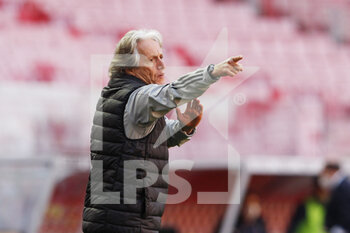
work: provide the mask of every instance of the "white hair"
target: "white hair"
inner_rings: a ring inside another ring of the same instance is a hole
[[[162,37],[159,32],[155,30],[150,30],[142,29],[140,30],[132,30],[126,33],[122,38],[117,45],[112,61],[109,68],[109,75],[111,78],[116,74],[125,73],[126,70],[138,66],[140,58],[139,54],[137,50],[137,44],[140,40],[147,39],[152,39],[159,43],[160,47],[162,47]]]

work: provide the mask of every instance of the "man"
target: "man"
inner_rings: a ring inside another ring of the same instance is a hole
[[[251,193],[249,194],[248,194],[243,206],[241,213],[238,219],[237,225],[235,233],[266,233],[266,228],[264,219],[262,217],[262,208],[260,198],[258,195]]]
[[[108,84],[103,90],[96,109],[91,135],[91,153],[92,167],[87,188],[83,216],[83,232],[91,233],[154,233],[159,231],[161,218],[164,208],[164,203],[159,203],[158,196],[167,193],[168,183],[161,178],[168,161],[168,147],[178,146],[189,140],[201,118],[202,112],[202,107],[196,98],[203,94],[209,87],[223,76],[234,76],[243,69],[237,62],[243,58],[240,56],[231,58],[218,64],[199,69],[183,76],[171,83],[164,85],[164,67],[162,49],[162,39],[158,32],[151,30],[134,30],[125,34],[118,44],[110,68],[110,80]],[[101,201],[106,192],[120,192],[120,202]],[[164,115],[173,109],[176,109],[178,120],[169,120]],[[145,166],[156,168],[157,179],[150,182],[150,173]],[[176,108],[186,102],[188,106],[183,114]],[[93,178],[95,173],[103,174],[103,181],[98,182]],[[140,162],[135,169],[129,169],[128,164],[133,161]],[[96,161],[102,161],[104,169],[94,166]],[[136,185],[132,178],[136,172]],[[97,195],[103,187],[103,194]],[[136,195],[131,192],[134,188]]]
[[[341,173],[340,166],[336,163],[328,163],[325,167],[321,173],[319,177],[320,186],[327,189],[331,192],[330,199],[327,205],[326,210],[326,226],[330,233],[350,233],[350,183],[348,179]]]
[[[328,191],[320,187],[317,176],[312,180],[312,191],[311,195],[306,198],[297,208],[292,218],[288,228],[288,233],[326,233],[325,226],[325,214],[326,216],[325,208],[325,204],[328,198]]]

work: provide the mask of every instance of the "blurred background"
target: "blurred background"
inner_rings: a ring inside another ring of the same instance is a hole
[[[250,70],[249,78],[237,85],[227,77],[216,84],[200,99],[204,106],[204,117],[190,143],[170,150],[170,160],[187,159],[196,162],[191,172],[185,171],[177,172],[191,182],[194,191],[228,191],[227,157],[229,148],[233,148],[239,155],[240,169],[233,177],[236,188],[240,187],[239,197],[242,203],[251,200],[261,206],[261,215],[268,233],[285,233],[298,205],[312,190],[313,177],[319,173],[325,162],[330,159],[339,161],[345,173],[350,174],[350,2],[346,0],[127,0],[0,0],[0,105],[2,113],[0,117],[0,232],[27,233],[80,233],[83,202],[90,164],[89,147],[93,112],[99,93],[108,80],[108,60],[99,64],[96,75],[95,56],[111,57],[118,41],[128,30],[145,28],[158,30],[162,35],[167,79],[171,81],[188,71],[216,62],[216,48],[226,48],[222,57],[243,54],[242,64]],[[184,203],[166,206],[162,224],[171,232],[192,233],[218,233],[223,222],[236,224],[244,205],[196,204],[196,192]],[[220,42],[222,38],[226,39],[227,48]]]

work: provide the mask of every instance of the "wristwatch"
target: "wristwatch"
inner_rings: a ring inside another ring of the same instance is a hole
[[[208,74],[213,78],[214,78],[212,75],[212,73],[214,69],[215,65],[214,64],[210,64],[207,69]]]

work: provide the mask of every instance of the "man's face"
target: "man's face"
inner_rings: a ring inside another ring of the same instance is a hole
[[[142,70],[144,68],[142,67],[147,67],[151,74],[151,77],[152,83],[159,84],[163,84],[164,80],[164,73],[163,71],[165,67],[163,61],[162,62],[163,57],[162,50],[160,46],[157,42],[152,39],[145,39],[138,42],[137,48],[140,55],[140,65]]]
[[[336,175],[338,170],[330,169],[325,168],[320,174],[318,179],[319,185],[322,188],[327,190],[332,188],[332,187],[336,181],[337,177]]]

